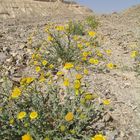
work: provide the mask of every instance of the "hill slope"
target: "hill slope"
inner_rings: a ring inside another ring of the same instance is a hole
[[[43,1],[25,0],[0,0],[0,18],[5,18],[3,19],[12,18],[19,18],[17,19],[32,17],[32,18],[39,17],[56,16],[60,15],[63,16],[67,16],[72,17],[78,15],[85,15],[91,13],[91,12],[88,8],[84,7],[79,6],[81,5],[75,4],[70,4],[64,3],[57,1],[59,2],[51,2]]]

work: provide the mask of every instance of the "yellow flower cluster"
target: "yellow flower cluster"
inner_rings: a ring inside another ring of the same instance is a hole
[[[17,119],[21,120],[26,117],[27,113],[23,111],[21,113],[20,111],[17,115]],[[33,120],[37,118],[38,117],[38,113],[34,111],[30,113],[30,119]]]
[[[56,30],[59,31],[64,31],[64,26],[60,26],[60,25],[56,27]]]
[[[75,66],[71,63],[66,63],[64,67],[64,68],[68,70],[74,67]]]
[[[89,63],[97,65],[99,64],[99,60],[97,59],[91,58],[89,61]]]
[[[75,80],[74,83],[74,87],[75,89],[79,89],[81,86],[81,84],[79,80]]]
[[[20,85],[27,85],[31,83],[36,79],[32,77],[24,77],[26,78],[22,78],[20,81]]]
[[[15,87],[12,92],[11,95],[12,98],[17,98],[21,95],[21,91],[20,88],[16,87]]]

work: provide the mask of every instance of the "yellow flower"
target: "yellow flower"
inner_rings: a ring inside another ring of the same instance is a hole
[[[86,44],[85,44],[87,47],[90,46],[90,42],[86,42]]]
[[[53,69],[54,67],[53,63],[52,65],[51,63],[49,66],[50,69]]]
[[[70,69],[74,67],[75,66],[71,63],[66,63],[64,67],[64,68],[69,70]]]
[[[92,31],[90,31],[88,32],[89,36],[94,37],[96,34],[96,32]]]
[[[82,56],[83,55],[85,57],[86,57],[90,54],[87,52],[83,52]]]
[[[110,100],[106,99],[104,100],[103,101],[104,106],[105,105],[109,105],[111,103]]]
[[[64,30],[64,26],[57,26],[56,29],[58,31],[63,31]]]
[[[103,55],[100,51],[99,53],[98,51],[97,56],[102,57]]]
[[[76,79],[78,80],[82,79],[83,76],[80,74],[76,74]]]
[[[40,76],[39,78],[39,82],[44,82],[46,80],[44,76]]]
[[[30,134],[26,134],[22,136],[22,140],[32,140],[32,136],[31,138]]]
[[[112,69],[114,68],[114,64],[113,63],[109,63],[105,66],[107,66],[107,68]]]
[[[64,125],[61,125],[60,128],[61,132],[64,132],[66,128]]]
[[[45,60],[42,61],[43,66],[47,65],[49,63]]]
[[[22,119],[26,117],[26,112],[25,112],[21,111],[23,112],[18,113],[17,117],[18,119]]]
[[[113,51],[109,50],[104,51],[109,55],[111,55],[111,52]]]
[[[84,69],[84,74],[87,75],[89,74],[89,71],[86,69]]]
[[[131,57],[134,58],[138,55],[138,51],[132,51],[131,53]]]
[[[22,78],[20,81],[20,85],[25,85],[27,80],[27,78]]]
[[[38,64],[38,61],[34,61],[33,64],[36,65]]]
[[[106,139],[102,134],[98,134],[96,135],[91,139],[94,140],[106,140]]]
[[[18,98],[21,94],[21,90],[17,87],[15,87],[12,92],[11,97],[14,98]]]
[[[79,90],[77,88],[75,91],[75,95],[79,96],[77,95],[79,95]]]
[[[48,42],[53,41],[53,38],[50,36],[48,36],[47,39]]]
[[[65,81],[63,82],[64,86],[68,87],[70,84],[69,79],[67,78],[63,80]]]
[[[74,116],[72,112],[68,112],[65,117],[65,120],[68,122],[72,121],[74,118]]]
[[[89,58],[89,63],[97,65],[99,62],[99,60],[92,58],[90,60]]]
[[[89,93],[85,95],[85,99],[88,100],[92,100],[93,99],[93,95]]]
[[[82,61],[86,61],[87,59],[87,57],[82,57]]]
[[[38,117],[38,113],[34,111],[30,113],[30,117],[32,120],[37,118]]]
[[[31,77],[27,77],[26,79],[26,83],[29,84],[35,80],[35,78]]]
[[[35,80],[35,78],[31,77],[24,77],[26,78],[22,78],[20,81],[20,84],[23,85],[29,84]]]
[[[14,123],[14,119],[10,119],[9,123],[12,125]]]
[[[61,71],[58,71],[57,74],[57,76],[61,76],[65,74]]]
[[[79,89],[81,86],[81,84],[79,80],[75,80],[74,83],[74,87],[75,89]]]
[[[81,51],[83,49],[83,45],[81,44],[77,44],[77,46]]]
[[[42,69],[38,66],[35,68],[36,72],[40,72],[41,70]]]
[[[78,40],[78,36],[76,35],[74,35],[73,38],[76,42]]]

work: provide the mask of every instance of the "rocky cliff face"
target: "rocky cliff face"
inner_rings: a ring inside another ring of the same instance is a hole
[[[84,7],[81,7],[81,6],[77,4],[73,4],[63,3],[61,1],[57,1],[55,0],[54,2],[47,0],[35,0],[37,1],[31,0],[0,0],[0,17],[1,19],[14,18],[20,19],[25,18],[32,17],[36,18],[40,17],[55,16],[59,15],[66,16],[71,16],[71,17],[75,15],[84,15],[91,14],[91,12],[88,8]]]

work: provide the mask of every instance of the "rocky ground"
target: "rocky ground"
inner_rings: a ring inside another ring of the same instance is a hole
[[[139,97],[140,89],[140,81],[139,77],[136,77],[137,72],[136,74],[133,70],[134,65],[134,61],[130,56],[130,52],[140,46],[140,6],[136,6],[136,7],[131,8],[121,13],[115,13],[111,15],[105,16],[101,16],[100,18],[101,24],[101,28],[100,26],[99,31],[104,37],[102,42],[104,47],[107,47],[113,50],[112,60],[114,60],[115,61],[119,68],[119,69],[107,75],[101,75],[99,79],[99,83],[103,82],[103,86],[107,87],[112,95],[112,97],[115,96],[116,98],[114,102],[115,109],[113,113],[112,114],[114,118],[118,123],[119,125],[118,127],[121,132],[120,136],[121,136],[120,140],[126,140],[130,139],[130,140],[134,139],[139,140],[140,138],[140,120],[139,122],[140,114],[140,109],[139,111],[140,105],[140,95]]]
[[[131,8],[120,13],[115,13],[107,15],[95,15],[99,20],[100,24],[97,30],[100,38],[99,39],[101,46],[112,50],[112,60],[117,64],[118,68],[107,74],[99,74],[93,78],[97,86],[103,94],[103,96],[108,96],[111,98],[113,111],[109,112],[109,118],[112,117],[113,119],[113,124],[116,128],[113,132],[107,131],[108,140],[140,140],[140,85],[140,78],[136,74],[133,69],[134,64],[134,60],[130,56],[130,52],[134,49],[140,46],[140,6],[136,6]],[[83,20],[87,16],[93,14],[89,9],[80,6],[75,4],[70,6],[70,5],[59,3],[55,3],[55,5],[52,9],[52,3],[42,2],[34,2],[31,0],[27,2],[26,0],[22,1],[20,4],[18,0],[9,1],[11,0],[0,0],[0,66],[1,70],[0,76],[3,76],[4,71],[1,67],[3,67],[7,70],[6,73],[11,79],[16,82],[24,75],[28,75],[30,71],[28,65],[29,57],[32,52],[32,48],[28,47],[27,40],[28,36],[34,31],[39,32],[38,36],[34,39],[36,40],[42,37],[43,33],[42,29],[49,21],[53,22],[60,23],[67,21],[70,19]],[[56,11],[52,13],[55,6]],[[48,9],[44,7],[48,5]]]

